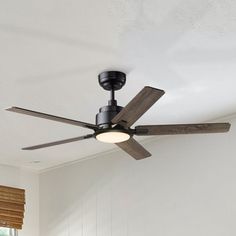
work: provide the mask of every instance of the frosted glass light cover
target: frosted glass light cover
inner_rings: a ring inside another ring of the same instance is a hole
[[[126,133],[117,131],[110,131],[112,132],[107,132],[101,133],[96,136],[96,139],[102,142],[109,143],[117,143],[127,141],[130,137],[130,135]]]

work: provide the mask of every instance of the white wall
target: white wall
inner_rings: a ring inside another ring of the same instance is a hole
[[[26,190],[26,200],[25,213],[23,229],[19,231],[19,236],[38,236],[39,234],[39,186],[38,175],[34,173],[23,170],[19,168],[7,166],[5,165],[0,165],[0,185],[22,188]]]
[[[135,161],[120,151],[92,160],[57,169],[41,174],[40,179],[40,236],[152,236],[156,235],[165,236],[236,236],[236,148],[235,144],[236,134],[236,121],[235,117],[232,121],[232,130],[228,134],[194,135],[179,136],[156,139],[155,142],[146,143],[145,146],[153,155],[150,159]]]

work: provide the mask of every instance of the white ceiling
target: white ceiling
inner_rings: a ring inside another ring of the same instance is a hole
[[[4,111],[5,108],[13,105],[79,120],[94,123],[95,114],[101,106],[106,105],[109,94],[98,85],[97,74],[107,69],[119,69],[127,73],[127,83],[123,90],[117,92],[117,98],[120,105],[125,105],[143,86],[148,85],[166,90],[166,95],[139,120],[138,124],[150,124],[184,122],[200,122],[236,112],[236,2],[231,0],[145,0],[99,0],[44,0],[38,1],[24,0],[18,1],[0,1],[0,82],[1,86],[0,101],[0,130],[1,136],[0,163],[30,168],[40,170],[100,153],[112,149],[113,145],[100,143],[94,139],[35,151],[21,151],[21,147],[73,137],[88,133],[87,130],[73,126],[16,114]]]

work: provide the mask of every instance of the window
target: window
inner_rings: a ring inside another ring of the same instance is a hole
[[[7,228],[1,227],[0,228],[0,236],[17,236],[18,235],[16,230],[14,229]]]

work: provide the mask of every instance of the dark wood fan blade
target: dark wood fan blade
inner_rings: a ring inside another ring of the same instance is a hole
[[[65,118],[48,114],[35,111],[29,110],[22,108],[16,107],[12,107],[5,110],[10,111],[22,114],[36,117],[50,120],[64,123],[73,125],[78,126],[95,130],[97,129],[97,126],[93,124],[83,122],[75,120]]]
[[[139,126],[135,127],[135,134],[138,135],[165,135],[184,134],[192,134],[211,133],[215,133],[228,132],[230,128],[230,124],[228,123],[203,123],[201,124],[183,124],[163,125],[147,125]]]
[[[42,144],[28,147],[22,148],[22,150],[32,150],[44,148],[58,145],[74,142],[82,140],[87,139],[94,137],[94,135],[93,134],[89,134],[87,135],[78,137],[67,139],[62,140],[53,142],[47,143]]]
[[[112,120],[113,125],[114,124],[118,124],[122,125],[126,127],[129,127],[143,115],[157,100],[164,95],[165,91],[146,86],[120,111]]]
[[[124,142],[118,143],[116,143],[116,145],[126,152],[135,159],[138,160],[140,160],[151,156],[151,154],[142,146],[135,140],[135,139],[131,138],[130,139]]]

